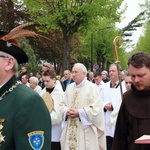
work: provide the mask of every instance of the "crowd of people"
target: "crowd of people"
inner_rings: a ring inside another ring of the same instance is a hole
[[[149,104],[150,96],[150,54],[142,52],[138,52],[132,55],[128,62],[128,70],[125,72],[120,69],[116,64],[111,64],[108,71],[104,70],[98,73],[88,72],[84,64],[80,63],[75,63],[72,68],[72,70],[65,70],[64,75],[62,79],[58,79],[53,66],[49,63],[44,63],[41,69],[42,74],[38,73],[35,76],[32,72],[28,72],[27,66],[21,66],[21,74],[17,76],[18,64],[20,64],[28,62],[28,58],[25,52],[15,43],[1,39],[0,40],[0,148],[4,150],[28,150],[32,149],[41,150],[123,150],[146,150],[150,149],[150,144],[136,144],[135,140],[143,135],[150,134],[149,128],[150,122],[150,108]]]
[[[111,150],[112,148],[117,117],[122,100],[122,94],[128,90],[131,88],[132,81],[129,73],[125,72],[124,78],[122,75],[123,74],[121,70],[118,70],[116,64],[111,64],[108,73],[105,69],[101,72],[88,72],[86,68],[83,64],[79,63],[75,64],[71,70],[65,70],[62,79],[57,79],[55,71],[53,66],[49,63],[44,63],[41,69],[42,75],[39,76],[39,72],[35,76],[29,74],[25,65],[21,67],[22,74],[16,79],[20,79],[22,83],[28,86],[38,93],[42,97],[48,108],[51,116],[52,124],[51,146],[52,150],[87,149],[91,149],[93,148],[98,149]],[[82,140],[78,140],[80,136],[85,138],[88,145],[84,145]],[[95,139],[97,137],[97,145],[93,144],[96,142],[90,139],[90,143],[88,137],[89,135]],[[89,130],[85,132],[89,125],[92,130],[97,130],[93,133]],[[46,101],[52,101],[51,105]],[[121,93],[120,86],[121,86],[123,93]],[[121,80],[120,83],[119,76]],[[120,76],[118,75],[120,72]],[[102,135],[99,137],[98,135]]]

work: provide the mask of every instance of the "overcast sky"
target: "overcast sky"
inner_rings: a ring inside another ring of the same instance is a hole
[[[122,16],[126,17],[120,22],[122,23],[116,24],[117,27],[121,29],[122,28],[128,25],[129,21],[130,22],[142,11],[139,5],[139,4],[144,3],[144,0],[124,0],[123,4],[123,6],[126,2],[128,7],[124,15]],[[141,33],[142,33],[142,29],[140,28],[138,28],[137,31],[134,31],[132,37],[129,38],[132,40],[134,41],[131,43],[136,43]]]

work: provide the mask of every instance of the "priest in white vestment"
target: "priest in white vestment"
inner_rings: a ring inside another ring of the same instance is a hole
[[[121,86],[123,94],[126,90],[124,81],[120,82],[119,81],[118,71],[117,68],[116,64],[111,64],[109,69],[109,73],[110,81],[107,82],[103,87],[101,94],[103,102],[104,107],[105,123],[105,127],[106,133],[105,131],[106,136],[107,146],[107,150],[111,150],[112,148],[112,144],[115,130],[116,122],[118,114],[122,100],[122,94],[120,90],[120,84]]]
[[[82,64],[80,63],[76,63],[72,69],[72,77],[74,81],[74,83],[69,84],[65,92],[64,100],[61,104],[61,110],[63,113],[63,118],[62,127],[63,129],[61,137],[61,150],[106,150],[106,145],[105,128],[104,117],[103,106],[102,101],[100,97],[100,94],[95,84],[94,84],[87,80],[86,76],[87,72],[87,71],[86,67]]]

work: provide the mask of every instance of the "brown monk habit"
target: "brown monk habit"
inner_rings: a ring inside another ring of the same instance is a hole
[[[150,144],[135,144],[135,139],[136,139],[143,135],[150,135],[150,90],[146,91],[140,91],[136,90],[134,86],[132,85],[130,90],[123,94],[123,101],[120,109],[117,121],[114,139],[113,146],[112,150],[150,150]]]

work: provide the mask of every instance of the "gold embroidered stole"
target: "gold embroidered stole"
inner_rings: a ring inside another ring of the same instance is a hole
[[[70,118],[69,121],[69,133],[68,137],[69,143],[68,147],[69,145],[69,150],[76,150],[77,146],[78,136],[78,128],[79,118],[75,117],[77,118]],[[79,101],[81,98],[81,88],[75,88],[74,92],[73,93],[73,97],[71,103],[71,108],[75,108],[78,109],[79,105]]]

